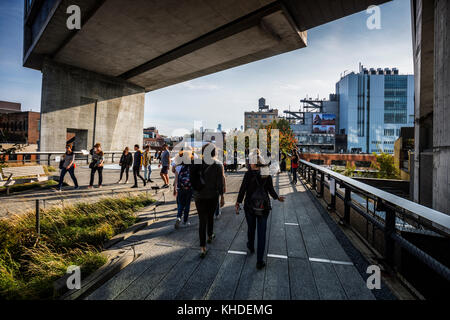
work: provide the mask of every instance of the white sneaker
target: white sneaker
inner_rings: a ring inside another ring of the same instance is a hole
[[[182,227],[185,227],[183,228],[188,227],[191,225],[191,224],[189,221],[185,223],[183,221]]]
[[[175,225],[175,229],[178,229],[181,221],[181,218],[177,218]]]

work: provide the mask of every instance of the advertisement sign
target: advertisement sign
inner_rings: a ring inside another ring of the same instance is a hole
[[[335,126],[333,125],[313,125],[313,128],[312,133],[323,134],[335,134]]]
[[[313,120],[312,125],[313,123],[312,133],[325,134],[335,134],[336,116],[335,114],[326,114],[314,113],[313,116]]]

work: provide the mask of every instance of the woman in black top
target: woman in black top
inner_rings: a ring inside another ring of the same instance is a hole
[[[258,161],[251,161],[249,170],[246,172],[240,188],[238,198],[236,204],[236,214],[239,214],[240,205],[244,199],[245,195],[244,207],[245,215],[248,226],[248,238],[247,247],[251,253],[254,253],[254,242],[256,228],[258,233],[257,246],[257,263],[256,267],[259,269],[263,268],[265,265],[263,258],[265,248],[266,236],[267,219],[271,209],[270,205],[269,194],[275,199],[283,203],[285,199],[283,196],[279,196],[274,189],[271,175],[263,176],[261,175],[260,168],[262,166],[262,158],[257,156]],[[261,191],[261,187],[268,201],[262,212],[257,212],[254,207],[254,199],[252,196],[257,192]],[[258,162],[255,164],[251,162]]]
[[[118,182],[116,183],[120,183],[122,179],[124,171],[126,174],[126,179],[125,184],[128,183],[129,174],[129,170],[133,162],[133,158],[131,154],[130,152],[129,154],[129,149],[130,148],[126,147],[123,152],[122,156],[121,156],[119,164],[121,167],[120,177]]]

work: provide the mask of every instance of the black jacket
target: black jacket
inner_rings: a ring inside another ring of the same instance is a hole
[[[202,199],[208,199],[215,198],[217,199],[219,195],[223,195],[223,187],[224,189],[223,180],[223,165],[216,160],[214,164],[208,165],[205,164],[204,167],[200,166],[203,169],[199,169],[196,167],[192,167],[192,174],[195,175],[198,169],[199,170],[203,170],[203,177],[205,181],[205,185],[200,191],[194,190],[193,195],[195,200]]]
[[[120,165],[123,167],[130,167],[132,165],[133,161],[133,157],[132,157],[131,153],[126,154],[126,155],[123,153],[120,159]]]
[[[136,150],[134,154],[133,164],[133,168],[138,169],[138,168],[140,169],[142,165],[142,160],[143,154],[140,150]]]
[[[245,211],[252,211],[252,210],[249,204],[249,198],[250,200],[253,193],[254,193],[258,186],[255,179],[258,179],[260,185],[264,185],[265,190],[272,198],[277,199],[279,198],[273,186],[272,176],[262,177],[259,170],[249,170],[245,173],[239,192],[237,202],[241,204],[244,199],[245,195],[244,208]],[[268,215],[271,209],[268,209],[264,214]]]

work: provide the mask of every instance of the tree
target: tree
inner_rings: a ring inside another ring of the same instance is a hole
[[[400,174],[399,170],[395,167],[394,158],[392,155],[382,152],[379,154],[373,153],[373,154],[376,158],[376,162],[372,163],[371,167],[378,170],[378,171],[376,175],[377,178],[386,179],[399,179]]]
[[[269,151],[271,146],[271,130],[275,129],[279,129],[279,150],[284,153],[291,153],[293,149],[297,147],[297,140],[294,136],[293,132],[288,121],[284,119],[281,119],[277,121],[275,120],[270,124],[261,128],[267,130],[267,144]]]

